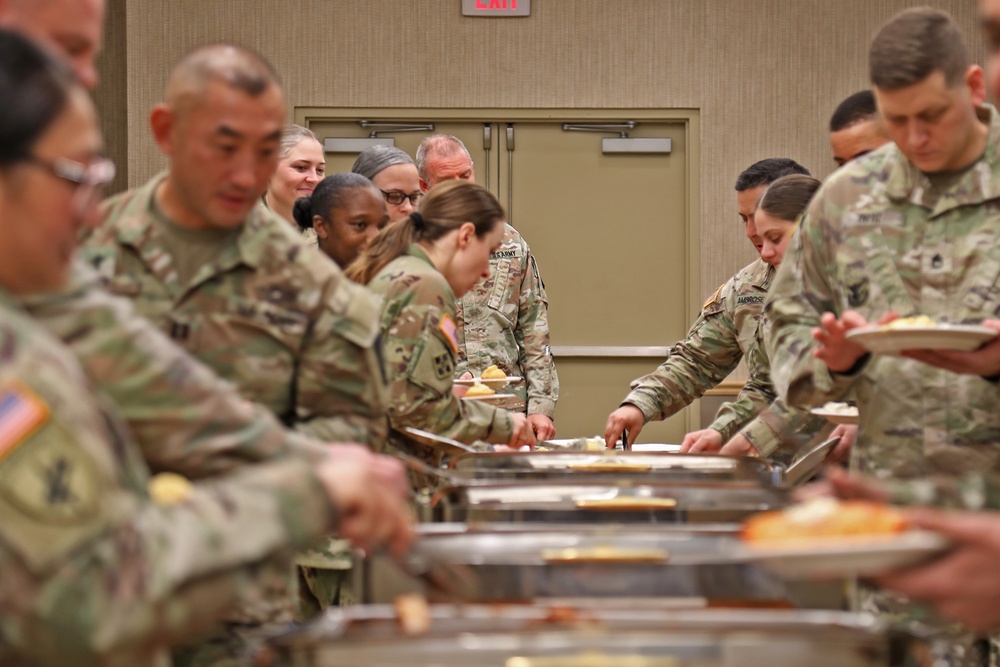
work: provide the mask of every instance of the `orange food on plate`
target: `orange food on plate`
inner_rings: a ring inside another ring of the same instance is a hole
[[[745,520],[742,531],[743,540],[756,543],[805,543],[819,539],[842,540],[846,538],[896,534],[906,531],[909,527],[908,520],[899,509],[878,503],[863,501],[839,501],[828,498],[819,498],[779,511],[761,513]]]

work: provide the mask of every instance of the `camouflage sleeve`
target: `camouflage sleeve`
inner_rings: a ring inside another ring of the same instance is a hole
[[[890,501],[895,504],[906,505],[925,505],[977,511],[982,510],[1000,510],[1000,475],[993,473],[975,473],[956,479],[952,477],[933,477],[917,480],[903,481],[891,480],[884,482]]]
[[[791,406],[807,408],[842,399],[856,379],[856,375],[832,374],[823,362],[811,355],[816,346],[811,330],[819,325],[820,316],[825,312],[837,313],[831,279],[836,270],[835,264],[827,254],[829,246],[824,237],[829,234],[827,222],[823,218],[822,197],[814,197],[806,216],[795,233],[765,302],[765,310],[770,323],[766,335],[766,349],[771,351],[771,373],[777,393]]]
[[[265,595],[271,579],[258,580],[257,574],[275,575],[274,559],[289,557],[290,550],[312,544],[334,525],[335,512],[310,462],[300,459],[244,467],[240,472],[214,482],[193,486],[177,503],[167,506],[152,504],[142,487],[146,471],[129,441],[110,443],[99,413],[86,405],[88,391],[64,375],[57,383],[22,374],[21,401],[47,401],[52,408],[28,433],[6,420],[0,428],[9,454],[0,464],[0,589],[5,592],[0,621],[4,641],[44,665],[148,664],[150,653],[204,629],[234,603]]]
[[[770,406],[759,413],[740,433],[750,441],[761,456],[787,464],[794,460],[800,449],[822,431],[832,429],[832,425],[824,419],[811,414],[807,411],[789,407],[780,399],[776,399]]]
[[[298,360],[296,383],[296,429],[320,439],[331,442],[355,442],[367,444],[377,451],[384,447],[388,426],[387,415],[388,395],[378,353],[375,347],[379,329],[381,299],[361,286],[345,280],[322,304]]]
[[[721,382],[735,369],[742,357],[734,324],[726,312],[714,301],[706,305],[685,339],[672,347],[668,357],[653,373],[633,381],[630,393],[622,403],[635,405],[643,412],[646,421],[666,419]],[[730,283],[719,289],[721,293]]]
[[[763,341],[758,339],[749,349],[747,355],[748,366],[751,370],[750,377],[741,390],[736,401],[722,404],[713,422],[709,427],[722,434],[725,443],[740,429],[749,423],[753,418],[768,407],[775,397],[768,370],[768,362],[763,346]]]
[[[150,466],[155,470],[170,470],[194,479],[225,473],[242,464],[300,455],[316,460],[326,455],[324,445],[286,430],[270,412],[241,398],[233,387],[181,350],[146,320],[136,315],[129,300],[112,296],[97,285],[94,274],[79,265],[75,267],[73,287],[58,295],[37,298],[23,304],[33,317],[71,348],[92,382],[118,405]]]
[[[551,354],[547,308],[547,298],[535,258],[525,244],[525,268],[520,285],[518,318],[515,333],[519,351],[519,364],[524,371],[527,391],[527,414],[544,414],[553,419],[559,392],[559,382],[554,360]]]
[[[507,411],[481,403],[459,400],[452,392],[456,345],[451,342],[443,329],[450,316],[441,312],[437,307],[416,303],[402,308],[383,336],[383,355],[389,380],[390,403],[389,414],[391,425],[397,429],[410,426],[469,443],[479,440],[496,443],[508,443],[513,433],[513,418]]]

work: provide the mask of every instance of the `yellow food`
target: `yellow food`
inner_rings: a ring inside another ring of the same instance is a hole
[[[506,379],[507,375],[503,370],[499,369],[497,365],[491,365],[484,370],[481,375],[481,379]]]
[[[479,396],[485,396],[494,395],[496,392],[490,387],[478,383],[474,383],[468,390],[465,395],[466,397]]]
[[[580,509],[609,510],[617,510],[622,511],[637,510],[670,509],[676,507],[677,500],[669,498],[646,498],[623,496],[611,498],[579,499],[574,502],[575,506]]]
[[[752,542],[808,543],[818,538],[828,538],[841,539],[860,536],[897,534],[910,528],[908,520],[898,509],[869,501],[839,501],[829,498],[819,498],[779,511],[767,512],[750,517],[743,523],[742,539]]]
[[[542,557],[548,563],[665,563],[670,555],[667,551],[659,549],[624,549],[609,545],[601,545],[593,547],[586,547],[543,550]]]
[[[885,327],[893,330],[897,329],[914,328],[935,327],[938,323],[930,317],[925,315],[916,316],[896,319],[888,323]]]
[[[428,632],[431,626],[431,618],[429,606],[425,597],[420,594],[405,594],[397,596],[394,600],[394,606],[400,626],[404,634],[408,636],[422,635]]]
[[[159,505],[169,505],[182,502],[189,497],[193,487],[190,481],[182,476],[172,473],[160,473],[151,478],[148,484],[148,488],[151,499]]]

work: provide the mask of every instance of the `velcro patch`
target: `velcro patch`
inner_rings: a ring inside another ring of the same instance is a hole
[[[459,348],[457,333],[457,327],[454,321],[450,315],[446,313],[442,317],[440,321],[439,328],[446,338],[454,353],[458,354]]]
[[[47,403],[25,385],[17,381],[11,381],[0,387],[0,461],[2,461],[32,434],[49,419],[50,411]]]
[[[712,297],[711,297],[703,304],[702,308],[704,309],[717,301],[722,288],[724,287],[724,284],[719,286],[715,292]]]
[[[446,353],[433,357],[433,363],[436,376],[439,380],[452,377],[454,370],[454,366],[450,355]]]

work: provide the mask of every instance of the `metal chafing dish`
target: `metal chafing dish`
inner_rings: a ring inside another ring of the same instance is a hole
[[[818,611],[621,609],[602,603],[600,607],[552,607],[544,605],[430,606],[430,631],[419,636],[404,636],[395,609],[385,604],[329,610],[310,626],[273,637],[255,652],[252,664],[258,667],[329,667],[347,665],[382,667],[645,667],[890,667],[919,664],[926,647],[917,639],[891,631],[868,615]]]
[[[618,452],[515,452],[462,454],[452,459],[449,467],[454,473],[479,479],[530,480],[568,479],[609,477],[622,478],[640,478],[644,480],[671,482],[755,482],[760,484],[775,485],[781,482],[781,469],[757,458],[711,455]]]
[[[472,483],[449,486],[421,496],[419,510],[424,521],[469,522],[626,523],[674,523],[737,522],[754,513],[785,506],[789,500],[787,490],[766,487],[754,482],[684,483],[634,482],[619,479],[614,482],[564,482]]]
[[[675,603],[690,606],[843,607],[843,582],[790,584],[747,559],[740,545],[738,525],[678,526],[550,525],[525,528],[508,525],[429,524],[418,527],[418,537],[402,568],[387,554],[373,554],[356,567],[356,589],[364,602],[389,602],[404,593],[417,593],[440,598],[439,590],[428,589],[427,582],[448,580],[445,599],[457,596],[468,602],[519,601],[543,598],[603,598],[628,599],[673,598]],[[426,572],[435,567],[437,577],[416,579],[404,571]]]

